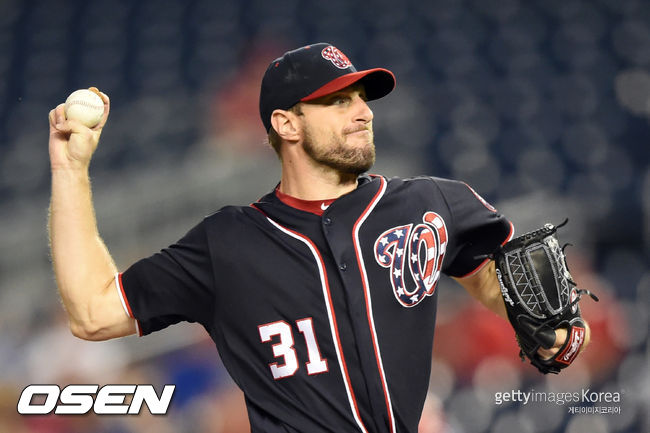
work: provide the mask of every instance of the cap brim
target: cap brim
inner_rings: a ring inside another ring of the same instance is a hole
[[[378,99],[390,93],[395,86],[395,78],[392,72],[383,68],[372,69],[350,73],[339,77],[327,83],[315,91],[299,100],[303,102],[311,101],[318,98],[338,91],[360,81],[364,84],[367,100],[373,100]]]

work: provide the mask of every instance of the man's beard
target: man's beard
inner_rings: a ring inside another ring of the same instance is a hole
[[[362,147],[354,147],[346,148],[344,139],[338,137],[333,134],[328,142],[319,146],[315,146],[310,131],[305,130],[305,138],[303,142],[303,150],[316,162],[327,167],[334,169],[343,174],[359,175],[369,170],[373,165],[375,161],[375,147],[372,141],[372,134],[369,144]]]

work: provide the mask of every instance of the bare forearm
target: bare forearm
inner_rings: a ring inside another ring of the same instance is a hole
[[[93,296],[110,286],[117,269],[107,249],[98,232],[92,201],[90,181],[86,170],[52,170],[52,191],[49,220],[50,244],[54,270],[58,288],[71,322],[71,326],[84,323],[92,323],[93,319],[90,306]]]
[[[456,279],[459,283],[463,285],[471,295],[489,309],[503,318],[507,320],[507,315],[503,298],[501,294],[500,288],[496,274],[494,261],[490,261],[474,275],[470,277],[462,279]]]

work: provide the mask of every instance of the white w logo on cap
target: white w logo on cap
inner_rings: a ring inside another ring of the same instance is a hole
[[[323,58],[332,62],[336,67],[340,69],[344,69],[348,68],[352,65],[350,61],[347,56],[335,47],[330,45],[325,48],[320,52]]]

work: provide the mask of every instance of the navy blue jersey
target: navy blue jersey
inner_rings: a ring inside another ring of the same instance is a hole
[[[200,322],[214,340],[227,370],[244,393],[253,432],[416,432],[428,388],[436,311],[436,287],[441,273],[459,277],[474,273],[484,262],[476,256],[489,253],[512,236],[512,224],[462,182],[429,177],[405,179],[363,175],[356,189],[334,201],[319,215],[289,206],[273,191],[248,207],[226,207],[204,219],[177,243],[148,258],[138,261],[118,277],[126,310],[137,320],[140,334],[148,334],[180,321]]]

